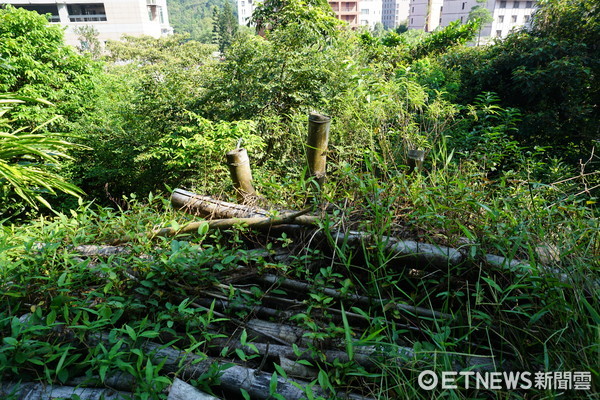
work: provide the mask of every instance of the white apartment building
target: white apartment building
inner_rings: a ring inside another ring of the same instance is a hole
[[[408,19],[408,29],[421,29],[427,32],[431,32],[436,28],[441,25],[441,17],[445,1],[443,0],[409,0],[409,5],[408,10],[409,14]]]
[[[172,34],[173,30],[169,23],[166,0],[1,0],[1,4],[10,4],[16,7],[20,7],[43,14],[51,14],[51,22],[66,26],[65,37],[66,43],[75,46],[81,45],[78,35],[74,32],[75,28],[83,26],[93,26],[98,32],[98,38],[102,44],[108,40],[119,40],[124,34],[131,35],[148,35],[156,37]]]
[[[263,0],[237,0],[238,14],[238,21],[239,25],[244,25],[244,26],[248,25],[249,20],[251,17],[255,6],[257,2]]]
[[[480,37],[490,39],[496,37],[501,38],[506,37],[513,29],[517,29],[529,23],[533,12],[535,11],[536,1],[512,0],[488,0],[484,3],[479,3],[475,0],[410,0],[409,29],[421,29],[430,32],[439,27],[446,27],[452,22],[458,20],[462,23],[467,22],[469,14],[472,8],[479,5],[485,6],[490,12],[493,18],[493,22],[483,27]]]
[[[382,4],[382,16],[381,21],[385,27],[389,29],[393,29],[397,27],[408,19],[409,15],[409,8],[410,0],[379,0]]]
[[[367,26],[372,29],[378,22],[382,22],[382,11],[383,5],[382,0],[361,0],[360,3],[359,25],[363,26]]]

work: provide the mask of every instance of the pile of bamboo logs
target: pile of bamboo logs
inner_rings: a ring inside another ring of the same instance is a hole
[[[368,371],[376,371],[384,367],[414,364],[421,356],[407,343],[390,343],[386,349],[358,340],[347,341],[349,336],[331,339],[325,343],[314,339],[313,333],[288,323],[299,314],[308,314],[309,293],[316,291],[333,300],[319,316],[338,325],[346,324],[355,338],[363,337],[370,322],[367,310],[380,314],[392,309],[399,317],[391,322],[417,336],[437,325],[439,320],[453,320],[456,315],[400,302],[396,299],[381,297],[376,298],[357,293],[345,293],[330,287],[317,288],[311,284],[275,274],[259,274],[251,264],[237,267],[249,273],[237,278],[238,270],[225,271],[230,275],[210,287],[188,293],[192,307],[212,313],[226,322],[224,326],[213,326],[215,339],[208,343],[208,358],[150,341],[143,344],[144,353],[151,355],[153,362],[162,364],[165,371],[176,376],[168,392],[168,400],[213,400],[218,398],[204,393],[185,382],[199,377],[216,365],[224,369],[216,389],[220,393],[239,393],[242,388],[254,399],[271,398],[274,381],[277,394],[288,400],[306,398],[305,389],[310,386],[315,396],[328,396],[323,389],[308,383],[318,377],[315,367],[325,363],[356,363]],[[239,147],[226,154],[227,161],[239,203],[232,203],[180,189],[172,192],[171,201],[173,208],[204,218],[177,228],[168,227],[147,233],[149,237],[195,234],[205,225],[210,229],[227,229],[240,225],[259,230],[271,231],[277,228],[305,231],[310,229],[312,237],[333,248],[343,244],[360,249],[377,244],[390,256],[425,271],[442,270],[473,261],[464,250],[392,237],[375,237],[369,233],[331,229],[327,232],[318,229],[319,216],[308,215],[310,210],[276,212],[258,206],[265,201],[254,190],[248,154],[245,149]],[[77,395],[81,400],[108,399],[129,399],[136,380],[126,375],[112,375],[101,381],[98,377],[73,379],[68,386],[58,387],[32,383],[0,383],[0,397],[12,394],[23,400],[42,400]],[[307,177],[314,182],[313,194],[317,196],[325,181],[330,118],[314,113],[309,116],[309,135],[306,147],[308,165]],[[477,370],[502,368],[489,353],[482,351],[480,356],[457,355],[454,360],[456,367]],[[126,246],[77,246],[79,257],[101,258],[130,252]],[[529,265],[488,254],[483,261],[496,268],[531,270]],[[231,294],[252,295],[252,288],[263,294],[257,304],[233,301]],[[231,364],[236,358],[236,350],[256,357],[257,363]],[[88,336],[86,346],[95,346],[108,340],[106,333]],[[365,399],[362,394],[336,393],[337,398]],[[274,362],[287,373],[287,378],[274,375]],[[553,274],[566,281],[568,277],[549,268],[542,267],[541,271]],[[411,168],[422,169],[422,157],[414,157]],[[281,256],[265,249],[258,249],[264,256],[274,258]],[[126,279],[141,280],[133,270],[125,274]],[[126,243],[131,238],[123,238],[114,244]],[[247,339],[239,337],[242,331],[247,332]]]

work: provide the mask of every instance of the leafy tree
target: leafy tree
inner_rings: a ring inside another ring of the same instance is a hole
[[[555,154],[575,160],[589,156],[589,152],[599,135],[600,81],[599,45],[600,41],[600,9],[594,0],[553,0],[540,3],[540,7],[534,16],[531,29],[513,33],[497,45],[482,49],[466,49],[443,56],[446,65],[460,74],[462,83],[460,102],[471,103],[481,92],[494,91],[502,100],[502,106],[518,108],[522,113],[522,120],[519,124],[519,133],[515,137],[525,144],[550,146]]]
[[[220,53],[222,52],[231,45],[238,30],[239,25],[235,16],[234,15],[232,7],[230,3],[226,2],[224,6],[221,10],[215,8],[214,13],[214,25],[213,29],[214,37],[214,42],[218,45]]]
[[[188,35],[193,40],[208,44],[213,43],[213,9],[222,9],[226,3],[231,4],[231,0],[169,0],[168,4],[169,10],[169,19],[172,26],[174,27],[175,33]]]
[[[12,129],[8,114],[12,109],[9,105],[23,104],[28,101],[34,101],[41,105],[52,105],[46,101],[36,100],[20,96],[2,94],[0,98],[0,159],[0,197],[4,200],[14,194],[35,209],[41,204],[53,209],[44,196],[49,194],[54,196],[58,191],[78,197],[83,193],[79,188],[65,180],[57,171],[61,159],[69,158],[65,151],[82,146],[69,143],[58,134],[44,134],[40,132],[41,126],[31,130],[21,129]]]
[[[379,37],[383,35],[385,31],[385,27],[384,26],[381,22],[377,22],[374,26],[372,32],[373,36],[378,37]]]
[[[12,112],[17,127],[42,124],[51,118],[57,112],[66,118],[55,122],[73,121],[89,110],[93,108],[94,88],[92,77],[100,72],[100,65],[86,56],[80,55],[71,47],[64,43],[62,27],[50,25],[44,16],[24,9],[8,6],[0,10],[0,59],[2,63],[0,70],[0,92],[11,93],[34,98],[43,98],[57,105],[55,110],[50,110],[38,103],[28,104]]]
[[[74,32],[78,35],[78,38],[81,44],[77,47],[81,53],[89,53],[93,59],[99,59],[102,52],[102,48],[100,42],[98,38],[99,32],[94,26],[90,25],[85,25],[74,28]]]
[[[317,40],[332,38],[336,36],[337,28],[341,23],[335,16],[331,8],[326,0],[267,0],[255,8],[250,22],[255,25],[258,32],[275,31],[287,32],[291,34],[287,41],[298,44],[302,41],[309,43],[313,43]]]
[[[101,199],[105,197],[105,185],[113,197],[119,198],[122,194],[139,193],[163,189],[165,183],[178,184],[178,179],[185,175],[183,171],[176,175],[166,164],[156,162],[156,158],[147,155],[159,153],[160,143],[166,143],[166,138],[174,135],[183,139],[193,134],[184,126],[194,126],[194,119],[189,112],[193,107],[196,99],[205,91],[206,76],[212,74],[212,65],[217,61],[211,56],[217,46],[194,42],[184,35],[174,35],[162,38],[142,37],[126,37],[121,41],[107,43],[107,63],[106,73],[97,77],[98,93],[95,110],[87,114],[77,125],[77,129],[81,134],[83,142],[94,148],[95,152],[78,152],[76,161],[69,166],[73,175],[78,177],[78,184],[88,192]]]
[[[479,21],[478,39],[477,43],[479,46],[481,36],[481,32],[484,26],[493,22],[493,18],[492,14],[485,5],[480,5],[486,3],[486,0],[477,0],[478,5],[472,7],[469,13],[467,20],[470,21]]]

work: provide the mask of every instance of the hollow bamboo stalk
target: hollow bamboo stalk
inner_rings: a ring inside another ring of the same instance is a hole
[[[249,158],[246,149],[242,148],[239,148],[226,153],[226,158],[230,173],[237,195],[239,201],[243,204],[251,203],[253,198],[256,196],[256,192],[252,184],[252,176]]]
[[[425,152],[420,150],[410,150],[409,149],[407,158],[408,162],[409,169],[409,173],[413,172],[415,170],[419,170],[420,172],[423,168],[424,158]]]
[[[321,188],[325,181],[326,173],[326,155],[328,147],[329,133],[331,118],[314,112],[309,115],[308,136],[306,150],[310,176],[315,178]]]

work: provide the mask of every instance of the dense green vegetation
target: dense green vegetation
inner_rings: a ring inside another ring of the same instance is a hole
[[[161,399],[175,376],[184,377],[185,364],[168,365],[146,349],[148,340],[201,358],[222,360],[187,381],[222,397],[218,384],[230,360],[269,373],[273,398],[278,398],[276,379],[287,378],[281,359],[258,356],[246,324],[256,315],[248,306],[271,307],[274,295],[297,302],[276,320],[303,328],[308,342],[302,363],[316,372],[305,396],[313,399],[313,384],[322,388],[321,397],[334,398],[337,392],[352,392],[376,398],[526,399],[531,398],[595,398],[600,376],[600,254],[598,142],[599,7],[591,0],[543,2],[530,31],[514,33],[505,40],[486,47],[464,46],[479,34],[478,19],[429,34],[387,32],[382,35],[344,30],[322,1],[270,1],[254,15],[265,36],[242,31],[217,44],[200,43],[180,34],[165,38],[129,38],[109,44],[101,61],[64,46],[60,31],[36,14],[10,8],[0,9],[0,93],[0,143],[0,180],[3,204],[0,237],[0,381],[69,384],[82,375],[103,386],[118,372],[132,377],[134,398]],[[148,234],[161,227],[179,228],[199,218],[173,210],[167,200],[171,188],[182,187],[235,202],[223,155],[241,141],[250,154],[256,187],[275,216],[282,210],[310,208],[319,218],[318,229],[303,234],[254,232],[242,226],[217,232],[202,224],[195,233],[169,238]],[[497,371],[582,371],[591,373],[591,390],[539,388],[516,390],[458,389],[423,391],[416,381],[422,370],[447,371],[475,368],[469,357],[492,360]],[[332,117],[327,183],[316,193],[306,171],[304,148],[308,113],[315,110]],[[461,250],[460,262],[417,263],[387,251],[390,236]],[[310,283],[309,289],[296,295],[260,281],[268,273]],[[424,168],[409,172],[408,150],[425,151]],[[87,252],[80,246],[120,244],[114,253]],[[363,231],[369,241],[334,240],[349,231]],[[230,303],[229,309],[202,303],[208,293]],[[374,349],[378,354],[367,367],[358,361],[363,350]],[[330,345],[347,354],[345,360],[325,357]],[[245,347],[234,349],[223,344],[223,338],[238,338]],[[429,316],[402,311],[402,305],[424,308]],[[496,263],[488,253],[521,263]],[[223,58],[212,57],[221,44]],[[356,301],[357,295],[372,299],[367,303]]]
[[[191,39],[199,41],[203,43],[213,43],[214,37],[215,10],[219,12],[225,8],[229,7],[232,11],[236,9],[235,3],[228,0],[168,0],[169,18],[172,26],[177,34],[185,34],[189,35]]]

